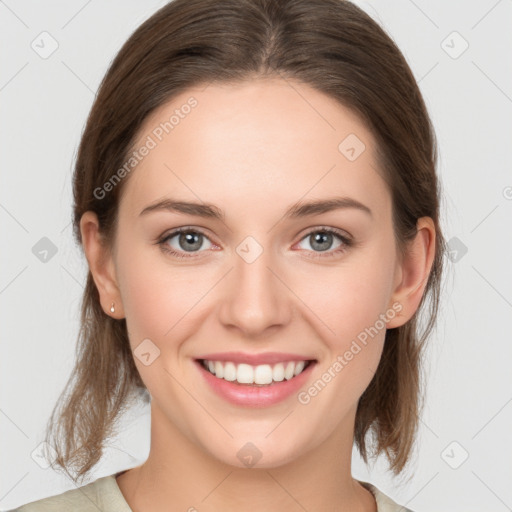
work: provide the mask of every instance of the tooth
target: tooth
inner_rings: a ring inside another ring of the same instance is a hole
[[[229,381],[237,381],[242,384],[246,384],[267,385],[273,382],[282,382],[284,379],[289,380],[298,375],[303,371],[307,363],[304,361],[295,362],[291,361],[286,364],[280,363],[273,365],[264,364],[253,367],[252,365],[244,364],[240,364],[237,366],[232,362],[211,361],[207,360],[203,362],[203,366],[219,378]]]
[[[301,361],[296,364],[294,374],[296,376],[300,373],[301,373],[304,368],[305,364],[305,362],[303,361]]]
[[[273,371],[273,380],[277,382],[280,382],[284,380],[284,376],[285,372],[284,365],[281,363],[279,363],[274,366]]]
[[[228,381],[234,381],[236,380],[237,372],[236,366],[231,362],[227,362],[224,366],[224,376],[223,378]]]
[[[223,366],[222,362],[217,361],[216,363],[215,361],[215,375],[220,378],[223,378]]]
[[[289,362],[286,367],[285,371],[284,376],[286,380],[290,380],[294,375],[294,370],[295,366],[294,362]]]
[[[254,371],[251,365],[241,363],[243,364],[238,364],[237,373],[237,382],[245,384],[250,384],[254,383]]]
[[[254,374],[254,382],[257,384],[270,384],[272,381],[272,367],[269,365],[260,365],[256,367]]]

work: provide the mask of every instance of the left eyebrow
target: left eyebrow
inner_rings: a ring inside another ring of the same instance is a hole
[[[354,209],[367,213],[371,218],[373,215],[371,209],[367,206],[353,198],[347,197],[334,197],[329,199],[316,200],[301,203],[301,202],[296,203],[289,208],[285,213],[284,218],[296,218],[317,215],[339,209]]]
[[[289,207],[284,214],[285,219],[306,217],[320,214],[340,209],[355,209],[364,212],[372,217],[373,215],[370,208],[357,200],[349,197],[334,197],[326,199],[316,200],[305,202],[298,202]],[[222,220],[225,218],[225,213],[218,207],[210,203],[201,203],[175,200],[171,198],[165,198],[144,208],[139,215],[140,216],[155,211],[166,211],[175,212],[207,218],[212,218]]]

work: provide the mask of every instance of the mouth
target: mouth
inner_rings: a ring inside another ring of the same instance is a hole
[[[205,370],[218,379],[243,386],[260,387],[267,387],[275,385],[284,381],[291,381],[306,371],[309,367],[317,362],[317,359],[303,360],[292,360],[279,362],[272,364],[264,364],[254,365],[226,360],[221,361],[209,359],[196,359],[196,362]]]

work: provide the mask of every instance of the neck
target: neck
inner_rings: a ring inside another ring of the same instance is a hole
[[[193,511],[210,512],[221,510],[225,512],[252,510],[264,510],[268,512],[287,510],[306,510],[310,512],[332,510],[339,512],[377,512],[374,496],[351,477],[351,461],[355,412],[324,442],[286,464],[267,468],[240,468],[223,463],[203,450],[167,419],[154,400],[151,405],[151,445],[149,457],[144,464],[125,472],[116,479],[125,499],[133,512],[148,510],[155,512]]]

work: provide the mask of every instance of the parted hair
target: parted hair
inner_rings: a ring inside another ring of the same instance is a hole
[[[436,171],[438,157],[435,134],[419,87],[402,53],[388,34],[362,9],[346,0],[174,0],[163,6],[137,28],[120,49],[103,78],[82,133],[73,173],[73,225],[75,241],[81,246],[80,218],[89,209],[97,214],[104,242],[111,248],[116,234],[119,200],[129,176],[122,179],[107,195],[95,194],[126,161],[148,115],[190,87],[212,83],[236,83],[266,77],[302,82],[334,99],[357,114],[376,138],[379,170],[390,191],[395,242],[400,255],[405,253],[409,241],[415,236],[418,218],[431,216],[436,228],[435,256],[418,310],[404,325],[386,331],[383,351],[376,373],[359,400],[355,419],[354,442],[365,462],[384,453],[394,474],[399,475],[410,460],[424,398],[422,382],[425,344],[435,326],[438,312],[445,243],[439,221],[440,186]],[[129,404],[133,391],[146,389],[133,360],[125,319],[115,319],[104,313],[92,275],[89,270],[81,304],[81,314],[74,367],[48,421],[45,440],[56,450],[53,466],[63,470],[76,481],[84,478],[99,461],[105,449],[105,440],[116,433],[117,420]],[[423,327],[419,315],[424,315]]]

